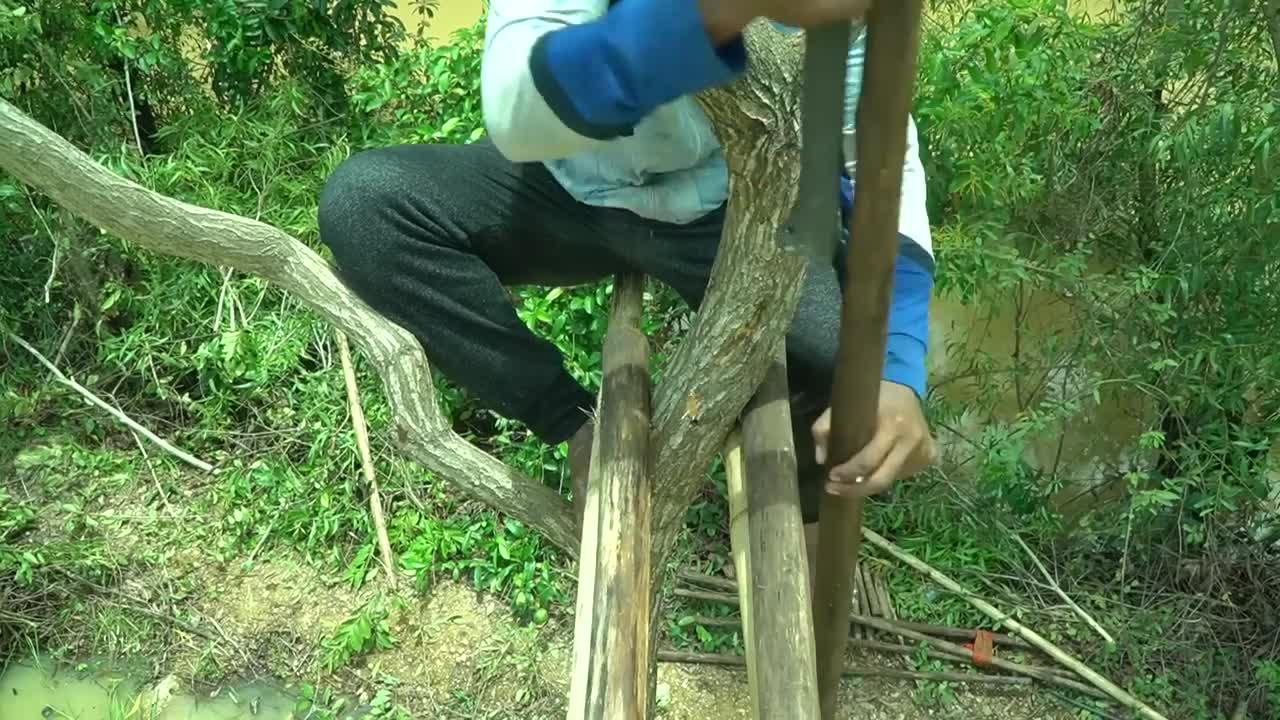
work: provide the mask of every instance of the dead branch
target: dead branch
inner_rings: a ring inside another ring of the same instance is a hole
[[[132,419],[122,411],[107,403],[74,380],[64,374],[43,355],[27,342],[13,333],[9,333],[8,337],[31,354],[54,375],[56,381],[70,388],[79,394],[88,402],[105,411],[133,431],[142,435],[165,451],[192,466],[206,472],[212,472],[213,466],[172,445]]]
[[[1012,536],[1026,553],[1045,578],[1051,588],[1073,611],[1102,637],[1107,644],[1114,644],[1115,640],[1110,634],[1061,589],[1060,585],[1030,548],[1017,534],[1013,532]]]
[[[347,339],[341,331],[337,331],[336,335],[349,405],[364,477],[370,492],[369,503],[382,561],[389,585],[393,589],[397,586],[394,558],[389,542],[379,489],[371,454],[367,426],[363,412]]]
[[[864,527],[863,534],[867,541],[960,596],[978,609],[1040,649],[1053,658],[1082,677],[1114,699],[1150,720],[1168,720],[1164,716],[1063,650],[986,601],[971,594],[952,579],[875,532]]]

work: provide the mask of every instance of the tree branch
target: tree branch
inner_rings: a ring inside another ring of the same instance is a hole
[[[793,317],[799,295],[805,260],[781,251],[775,235],[795,201],[799,170],[799,92],[803,44],[797,37],[785,36],[761,20],[750,27],[745,38],[752,61],[748,74],[731,85],[702,93],[696,99],[711,120],[724,149],[729,168],[729,204],[722,238],[706,295],[693,327],[680,346],[654,395],[652,465],[658,485],[654,552],[663,555],[683,525],[684,512],[700,488],[707,467],[762,380],[772,359],[770,349],[778,347]]]
[[[145,189],[102,166],[8,102],[0,99],[0,167],[101,229],[153,251],[254,273],[278,285],[310,306],[359,345],[378,372],[393,413],[394,441],[401,451],[469,495],[533,527],[571,556],[577,554],[577,539],[569,504],[553,490],[532,480],[476,448],[455,433],[437,405],[429,367],[417,339],[369,308],[344,286],[318,254],[290,235],[260,222],[182,202]]]

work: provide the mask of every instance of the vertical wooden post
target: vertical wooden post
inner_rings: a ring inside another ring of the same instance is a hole
[[[838,464],[850,459],[874,434],[897,246],[897,234],[907,127],[914,82],[922,0],[873,3],[867,17],[867,53],[857,115],[857,156],[854,203],[851,219],[839,347],[833,389],[829,463]],[[822,500],[814,610],[820,700],[823,720],[835,720],[838,685],[847,641],[853,574],[861,547],[862,499],[825,494]]]
[[[731,521],[731,538],[736,568],[753,720],[817,720],[819,711],[817,684],[813,660],[815,651],[808,576],[808,564],[797,483],[796,459],[792,432],[784,354],[780,353],[744,412],[741,435],[733,431],[724,449]]]
[[[650,424],[650,383],[648,369],[648,342],[639,327],[644,277],[626,273],[615,278],[612,310],[603,351],[603,376],[586,499],[580,554],[573,663],[567,720],[638,720],[645,717],[650,705],[651,634],[650,627],[653,487],[648,465]]]

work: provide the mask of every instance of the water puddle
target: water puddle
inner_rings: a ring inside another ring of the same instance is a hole
[[[44,663],[13,664],[0,672],[0,720],[300,720],[337,717],[342,720],[359,716],[354,714],[333,714],[307,709],[308,702],[299,704],[296,693],[264,683],[250,683],[220,690],[212,696],[198,697],[174,691],[177,684],[173,678],[167,678],[154,685],[144,685],[123,674],[100,670],[60,668]]]

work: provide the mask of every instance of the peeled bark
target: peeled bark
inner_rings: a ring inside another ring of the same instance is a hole
[[[653,644],[649,601],[653,596],[651,561],[653,490],[648,461],[650,390],[648,341],[639,329],[644,278],[626,273],[615,280],[613,305],[603,351],[603,376],[585,508],[578,580],[573,667],[568,710],[569,720],[640,720],[648,713]]]

